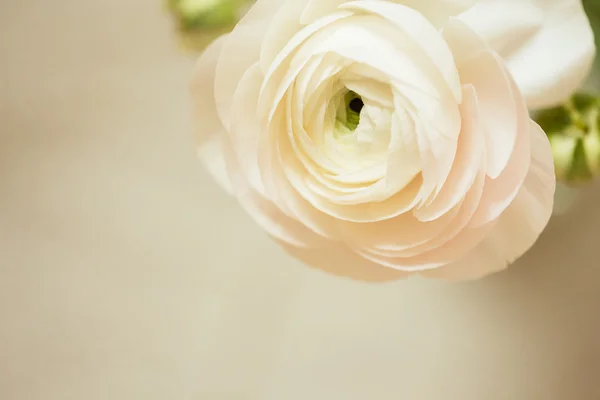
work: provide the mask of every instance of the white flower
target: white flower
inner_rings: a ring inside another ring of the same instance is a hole
[[[575,90],[587,73],[595,51],[591,31],[579,1],[465,0],[346,1],[342,0],[259,0],[232,33],[215,41],[201,57],[193,87],[198,124],[199,155],[211,172],[239,201],[249,214],[290,253],[308,264],[341,276],[376,281],[401,278],[415,273],[451,279],[473,279],[506,267],[533,245],[551,215],[555,183],[552,153],[544,132],[529,118],[527,103],[534,108],[560,102]]]

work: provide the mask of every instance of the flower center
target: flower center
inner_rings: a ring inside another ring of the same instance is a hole
[[[356,93],[352,91],[347,91],[344,95],[343,99],[340,103],[336,115],[336,120],[337,124],[340,129],[338,129],[339,133],[346,133],[353,132],[358,126],[360,122],[360,114],[364,106],[364,103],[361,97]]]
[[[361,111],[364,105],[362,99],[358,98],[353,98],[350,102],[348,106],[350,110],[356,113],[360,114]]]

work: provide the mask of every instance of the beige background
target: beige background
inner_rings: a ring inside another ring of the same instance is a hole
[[[475,283],[451,284],[417,280],[374,286],[331,278],[288,259],[216,186],[196,162],[188,115],[187,82],[194,63],[174,45],[170,23],[155,0],[0,0],[0,400],[152,400],[157,399],[376,400],[600,400],[600,191],[592,188],[570,217],[555,219],[536,247],[509,271]]]

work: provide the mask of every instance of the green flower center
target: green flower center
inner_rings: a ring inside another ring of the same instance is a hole
[[[336,131],[340,134],[352,133],[358,126],[360,122],[360,114],[364,106],[362,98],[356,93],[352,91],[348,91],[344,95],[337,109],[336,116]]]

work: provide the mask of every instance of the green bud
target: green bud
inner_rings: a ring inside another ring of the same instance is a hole
[[[555,163],[556,175],[558,180],[568,185],[578,185],[587,183],[600,175],[600,98],[586,94],[577,94],[562,106],[540,112],[536,117],[537,121],[547,134],[551,144]]]
[[[231,30],[247,10],[253,1],[251,0],[167,0],[168,9],[175,18],[179,27],[180,38],[184,46],[189,49],[196,51],[201,51],[216,37]]]

